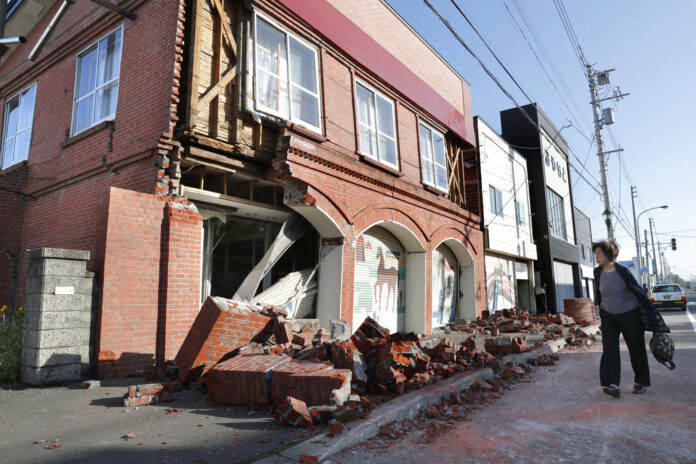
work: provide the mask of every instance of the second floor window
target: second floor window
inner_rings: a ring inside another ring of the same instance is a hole
[[[1,164],[0,168],[4,169],[27,159],[31,139],[33,120],[34,106],[37,86],[34,84],[6,102],[5,106]]]
[[[489,192],[490,208],[491,212],[502,217],[503,217],[503,211],[502,192],[494,187],[489,186]]]
[[[524,204],[518,201],[515,201],[516,211],[516,216],[517,224],[523,227],[526,223],[526,214]]]
[[[72,133],[76,134],[103,121],[114,119],[117,105],[122,44],[123,28],[119,28],[100,40],[78,55],[74,99]]]
[[[567,239],[564,203],[563,198],[551,189],[547,187],[546,192],[547,210],[550,234],[565,240]]]
[[[373,89],[362,83],[356,83],[357,106],[359,133],[359,143],[360,153],[376,160],[398,170],[397,147],[395,125],[394,102]]]
[[[446,193],[448,192],[448,185],[445,142],[443,134],[420,122],[419,128],[420,134],[421,154],[423,177],[423,182]]]
[[[256,14],[255,66],[256,96],[257,110],[294,122],[317,132],[321,132],[318,66],[317,50],[294,36],[282,30]]]

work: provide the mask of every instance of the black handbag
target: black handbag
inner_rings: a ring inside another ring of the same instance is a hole
[[[672,360],[674,355],[674,342],[668,334],[664,333],[654,333],[652,338],[649,343],[650,348],[653,355],[657,361],[663,364],[670,369],[675,369],[676,366]]]

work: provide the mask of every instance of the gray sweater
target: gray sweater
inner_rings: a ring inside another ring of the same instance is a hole
[[[607,272],[602,269],[599,280],[599,287],[602,297],[600,307],[607,312],[613,314],[618,314],[627,312],[638,307],[640,303],[633,293],[628,288],[624,281],[617,271]]]

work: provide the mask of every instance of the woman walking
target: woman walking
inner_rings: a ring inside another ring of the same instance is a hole
[[[650,384],[650,375],[644,336],[644,331],[659,332],[666,332],[670,331],[643,289],[628,268],[616,262],[619,250],[615,241],[603,241],[592,244],[598,266],[594,269],[596,304],[600,307],[600,311],[603,351],[600,366],[600,381],[604,392],[616,398],[620,398],[620,375],[621,371],[619,343],[619,335],[622,334],[628,348],[631,364],[635,375],[632,393],[639,394],[644,393]]]

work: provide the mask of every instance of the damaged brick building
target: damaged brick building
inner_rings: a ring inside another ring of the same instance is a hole
[[[480,218],[480,188],[475,170],[475,137],[469,85],[383,1],[315,0],[121,0],[118,5],[138,17],[129,19],[87,0],[73,1],[33,62],[28,54],[63,3],[46,0],[23,0],[6,22],[28,41],[5,52],[0,68],[0,97],[3,103],[3,162],[0,174],[0,263],[0,303],[24,304],[27,267],[22,250],[49,247],[90,251],[87,269],[94,273],[93,317],[87,362],[97,366],[100,375],[125,374],[175,356],[208,295],[279,305],[295,318],[317,318],[324,327],[330,319],[346,319],[355,329],[368,315],[392,331],[425,333],[458,317],[472,319],[486,307],[483,237]]]

